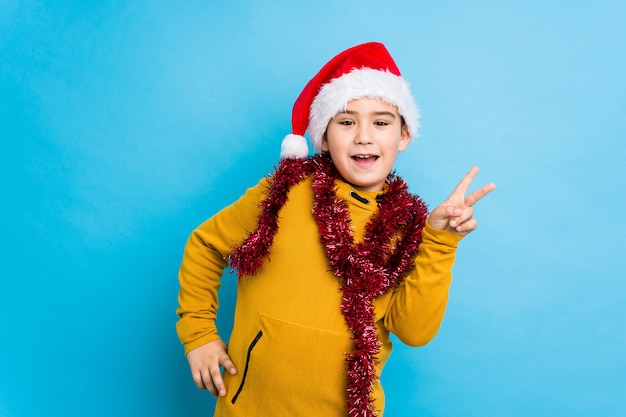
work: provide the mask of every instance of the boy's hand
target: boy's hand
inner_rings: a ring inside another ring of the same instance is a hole
[[[478,171],[478,167],[473,167],[465,176],[457,186],[447,200],[433,210],[428,218],[428,222],[433,228],[441,230],[447,230],[457,235],[464,236],[473,231],[477,226],[477,221],[473,217],[473,211],[472,206],[486,195],[495,189],[495,184],[490,183],[473,192],[467,196],[465,195],[470,185],[474,179]]]
[[[232,375],[236,374],[236,369],[227,352],[227,346],[220,338],[218,340],[205,344],[188,352],[187,357],[194,382],[201,389],[210,391],[214,397],[225,396],[226,392],[221,373],[220,366],[222,366]]]

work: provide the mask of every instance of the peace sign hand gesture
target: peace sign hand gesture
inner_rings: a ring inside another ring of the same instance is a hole
[[[465,236],[477,228],[477,222],[473,215],[473,205],[489,193],[495,189],[495,183],[490,183],[473,192],[467,196],[465,195],[470,185],[474,179],[478,171],[478,167],[473,167],[465,176],[446,200],[432,211],[428,219],[430,226],[436,229],[449,231],[460,236]]]

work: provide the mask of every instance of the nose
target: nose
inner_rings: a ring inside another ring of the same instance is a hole
[[[368,127],[369,126],[363,125],[362,124],[357,127],[357,129],[355,133],[355,143],[358,144],[369,144],[373,142],[373,140],[372,133]]]

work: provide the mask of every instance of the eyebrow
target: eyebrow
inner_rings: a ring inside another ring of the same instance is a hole
[[[379,116],[389,116],[395,119],[396,117],[394,113],[387,111],[377,111],[369,113],[372,115]],[[336,114],[342,114],[357,115],[360,113],[359,112],[347,110],[342,111]]]

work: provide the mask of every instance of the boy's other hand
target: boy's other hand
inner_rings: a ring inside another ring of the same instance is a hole
[[[473,215],[473,211],[472,206],[489,193],[495,189],[495,183],[490,183],[473,192],[467,196],[465,195],[470,185],[474,179],[478,171],[478,167],[473,167],[460,182],[448,198],[440,205],[433,210],[429,216],[428,222],[433,228],[441,230],[447,230],[457,235],[464,236],[473,231],[477,226],[477,222]]]
[[[202,345],[188,352],[187,357],[194,382],[201,390],[208,390],[214,396],[224,396],[226,392],[221,373],[220,366],[222,366],[232,375],[236,374],[236,369],[227,352],[227,345],[219,338],[218,340]]]

